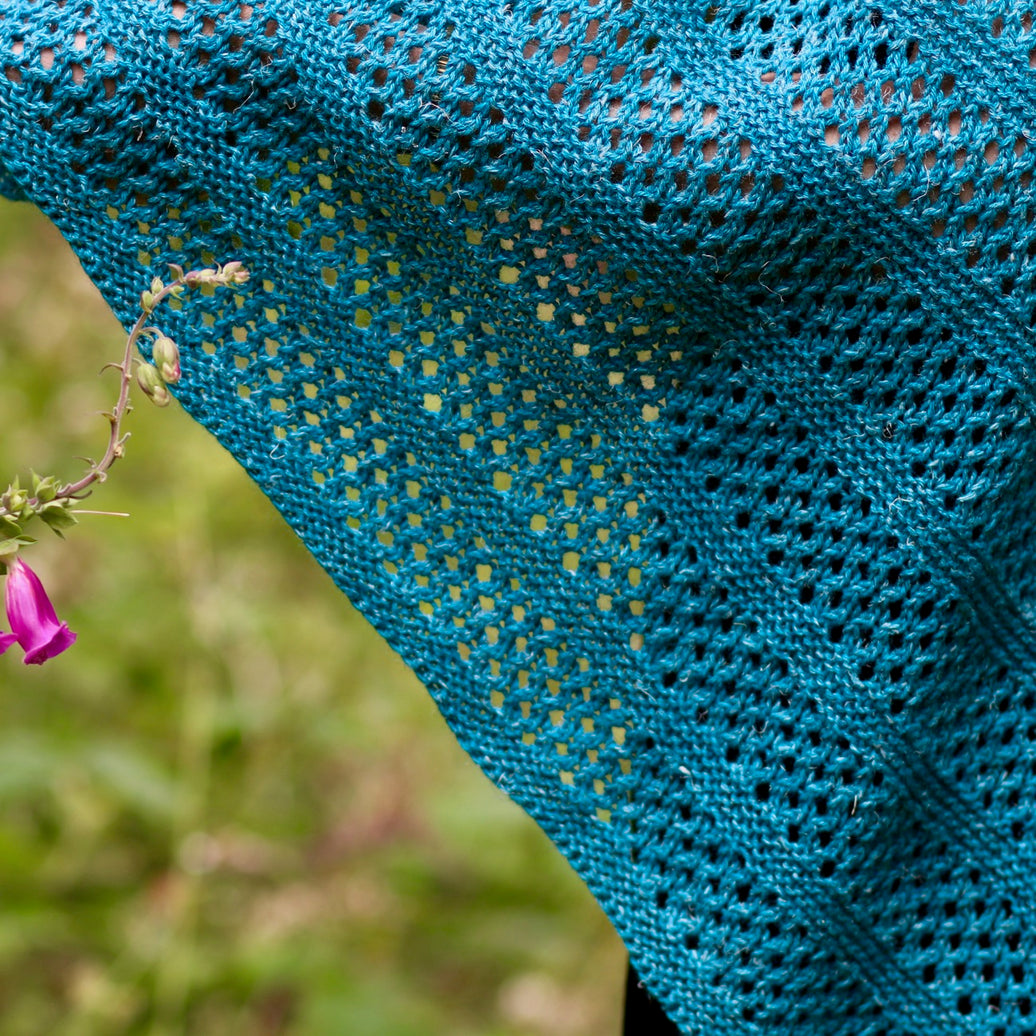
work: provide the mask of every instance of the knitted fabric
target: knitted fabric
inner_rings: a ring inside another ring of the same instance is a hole
[[[191,302],[162,320],[183,351],[182,404],[238,458],[344,591],[420,675],[463,745],[490,777],[537,819],[596,895],[628,946],[637,971],[684,1033],[820,1036],[1025,1036],[1036,1032],[1036,625],[1034,392],[1036,36],[1031,9],[972,0],[744,0],[436,0],[2,0],[0,21],[0,184],[35,201],[60,227],[122,321],[135,318],[140,291],[172,261],[188,267],[239,258],[254,274],[245,291]]]

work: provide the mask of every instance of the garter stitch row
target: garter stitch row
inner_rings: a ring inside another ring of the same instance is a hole
[[[975,0],[340,0],[4,0],[0,5],[0,188],[36,202],[60,227],[120,318],[132,321],[141,289],[171,261],[190,267],[239,258],[254,274],[245,292],[167,315],[184,357],[179,399],[242,463],[345,592],[421,676],[458,738],[488,775],[535,817],[591,888],[627,944],[637,971],[684,1033],[774,1036],[1034,1036],[1036,985],[1036,439],[1032,436],[1036,252],[1036,37],[1032,7]]]

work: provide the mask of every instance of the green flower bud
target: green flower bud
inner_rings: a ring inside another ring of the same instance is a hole
[[[19,480],[15,480],[0,497],[0,506],[10,515],[17,517],[28,517],[25,513],[29,498],[29,493],[21,488]]]
[[[58,479],[53,476],[42,477],[34,472],[32,473],[33,487],[33,494],[39,503],[44,504],[53,500],[59,487]]]
[[[137,368],[136,375],[138,383],[143,392],[158,406],[163,407],[169,404],[171,397],[159,371],[153,365],[140,363]]]
[[[152,347],[152,359],[160,374],[163,381],[168,384],[173,384],[180,380],[181,374],[179,349],[173,340],[163,335],[157,338]]]

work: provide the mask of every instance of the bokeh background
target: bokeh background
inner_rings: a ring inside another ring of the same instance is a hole
[[[619,1032],[625,955],[611,928],[581,883],[535,825],[484,778],[457,745],[418,681],[350,606],[236,464],[174,405],[160,411],[143,401],[130,416],[128,454],[88,506],[132,513],[131,519],[87,515],[64,543],[44,529],[28,558],[80,640],[68,653],[40,668],[22,666],[15,651],[0,659],[0,1031],[6,1036],[281,1036],[610,1036]],[[83,468],[74,456],[101,453],[116,379],[97,370],[120,355],[124,334],[58,234],[31,206],[0,201],[0,487],[29,468],[71,479]]]

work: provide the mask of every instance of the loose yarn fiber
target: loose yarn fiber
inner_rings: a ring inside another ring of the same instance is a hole
[[[637,971],[684,1033],[783,1036],[1034,1036],[1036,985],[1036,441],[1031,428],[1036,310],[1036,38],[1033,8],[973,0],[744,0],[493,0],[2,0],[0,13],[0,185],[32,200],[57,223],[120,318],[132,321],[141,289],[166,267],[242,259],[254,274],[247,291],[169,314],[167,329],[184,349],[180,400],[242,463],[345,592],[420,675],[461,742],[487,774],[535,817],[591,888],[627,944]]]

